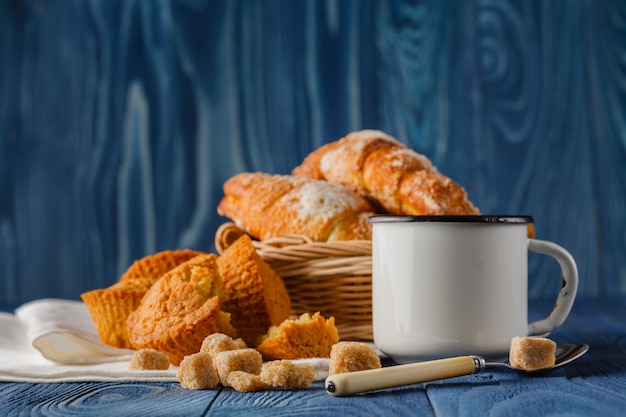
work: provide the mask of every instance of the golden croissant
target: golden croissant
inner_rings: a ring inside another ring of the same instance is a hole
[[[394,214],[421,215],[470,215],[480,213],[468,199],[465,190],[458,184],[438,171],[427,157],[408,148],[394,138],[380,131],[374,130],[363,130],[351,133],[339,140],[322,146],[307,156],[300,165],[293,170],[293,175],[338,183],[351,187],[378,206],[379,210]]]
[[[346,187],[335,183],[287,175],[272,175],[258,172],[237,174],[226,181],[223,188],[225,196],[218,205],[218,213],[229,218],[239,227],[255,238],[262,240],[287,234],[298,234],[307,236],[315,241],[352,240],[371,239],[371,227],[366,218],[374,214],[374,210],[367,200]]]

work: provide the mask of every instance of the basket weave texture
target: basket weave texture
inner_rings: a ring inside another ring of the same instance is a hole
[[[372,341],[372,310],[371,241],[367,240],[316,242],[305,236],[297,235],[286,235],[261,241],[253,240],[257,252],[274,270],[283,279],[292,302],[292,314],[297,315],[319,312],[326,318],[334,316],[340,339]],[[232,223],[225,223],[218,228],[215,238],[216,249],[220,254],[244,232]]]

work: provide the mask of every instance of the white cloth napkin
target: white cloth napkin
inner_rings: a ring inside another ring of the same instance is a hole
[[[176,374],[178,367],[172,366],[167,370],[159,371],[143,371],[129,370],[128,366],[133,354],[132,350],[115,348],[100,343],[88,310],[82,302],[56,299],[42,299],[25,304],[17,309],[14,314],[0,313],[0,381],[43,383],[57,382],[110,381],[176,381]],[[323,380],[328,375],[328,359],[320,359],[305,360],[313,365],[316,372],[316,380]]]

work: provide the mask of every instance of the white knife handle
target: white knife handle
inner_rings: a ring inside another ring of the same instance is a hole
[[[335,396],[345,396],[375,390],[425,382],[472,374],[479,372],[484,368],[485,362],[483,358],[471,355],[402,365],[393,366],[376,369],[335,374],[326,378],[325,386],[328,394]]]

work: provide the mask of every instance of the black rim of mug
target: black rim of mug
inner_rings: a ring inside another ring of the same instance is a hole
[[[368,217],[368,222],[373,223],[394,223],[421,222],[460,223],[473,223],[518,224],[523,224],[534,223],[533,217],[528,215],[439,215],[435,216],[431,215],[424,216],[408,215],[375,215]]]

